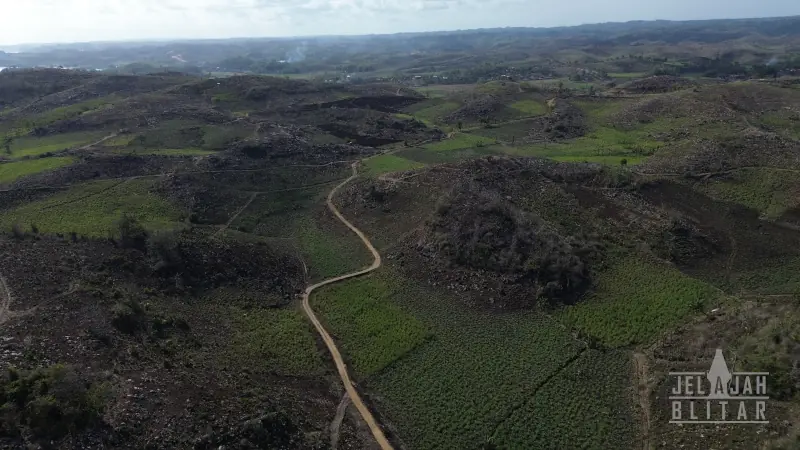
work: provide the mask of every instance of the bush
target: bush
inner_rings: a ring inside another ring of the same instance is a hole
[[[19,371],[10,367],[0,383],[0,403],[3,403],[3,424],[0,428],[6,431],[18,431],[22,427],[28,427],[35,437],[43,439],[58,439],[69,433],[86,428],[98,422],[109,398],[109,391],[106,385],[94,383],[87,383],[73,368],[61,365],[55,365],[30,371]]]
[[[132,215],[125,214],[116,222],[117,237],[117,244],[123,248],[132,248],[144,251],[146,249],[148,236],[146,231]]]
[[[170,230],[166,231],[160,231],[155,233],[150,236],[147,242],[148,253],[156,259],[156,261],[154,269],[158,272],[164,272],[171,273],[180,268],[183,264],[183,257],[179,247],[179,236],[175,231]]]
[[[25,239],[26,235],[25,230],[24,232],[22,228],[19,224],[15,223],[14,225],[13,223],[11,230],[12,234],[15,239],[21,240]]]
[[[124,333],[132,335],[147,328],[147,318],[144,309],[136,300],[130,299],[124,302],[116,304],[112,309],[112,325],[119,330]]]

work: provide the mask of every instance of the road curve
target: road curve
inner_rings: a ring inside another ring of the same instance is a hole
[[[393,449],[373,415],[364,403],[352,383],[341,355],[333,339],[319,320],[310,305],[309,299],[312,292],[318,288],[344,280],[360,276],[373,271],[381,266],[381,256],[363,232],[357,228],[342,215],[333,203],[333,198],[338,190],[357,177],[357,171],[358,161],[352,164],[352,175],[330,191],[327,198],[327,207],[337,218],[359,237],[372,254],[374,259],[372,264],[368,267],[359,271],[331,278],[307,287],[303,295],[302,306],[304,311],[325,343],[333,359],[340,377],[352,404],[356,407],[363,419],[369,427],[376,441],[383,450],[389,450]]]

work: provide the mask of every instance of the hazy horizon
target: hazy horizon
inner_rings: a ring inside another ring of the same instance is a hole
[[[600,5],[593,0],[576,0],[570,3],[554,4],[536,0],[299,0],[291,1],[259,0],[29,0],[0,8],[6,19],[0,27],[0,46],[110,41],[145,41],[343,35],[382,34],[507,27],[551,27],[638,20],[686,20],[735,19],[800,15],[800,2],[786,0],[766,0],[757,4],[711,0],[701,4],[693,0],[680,0],[652,5],[630,0],[620,0],[611,5]]]

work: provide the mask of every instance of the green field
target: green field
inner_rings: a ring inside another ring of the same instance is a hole
[[[444,99],[431,99],[416,104],[405,109],[405,112],[412,115],[419,120],[429,124],[438,123],[446,116],[461,107],[460,103],[453,101],[448,101]]]
[[[341,350],[350,357],[351,364],[357,376],[361,378],[374,374],[423,343],[428,336],[425,325],[387,299],[393,291],[398,291],[398,286],[392,286],[393,279],[372,276],[345,282],[321,289],[311,298],[314,309],[320,313],[326,324],[343,344]]]
[[[294,230],[293,234],[309,267],[309,274],[312,280],[319,280],[344,274],[367,266],[372,262],[371,255],[358,238],[351,231],[331,217],[329,229],[310,216],[305,216],[291,225]]]
[[[33,159],[6,163],[0,163],[0,184],[10,183],[15,181],[20,178],[25,176],[57,169],[73,163],[75,159],[71,157],[52,157],[48,158]]]
[[[608,73],[608,76],[612,78],[622,78],[626,79],[641,78],[647,76],[647,73],[643,72],[622,72],[618,73]]]
[[[398,156],[424,164],[431,164],[452,162],[478,158],[490,155],[499,155],[504,153],[505,148],[500,149],[495,146],[488,146],[479,148],[475,147],[444,151],[431,151],[426,149],[412,148],[401,150],[396,153]]]
[[[541,101],[529,100],[521,100],[508,105],[513,109],[517,110],[527,116],[542,115],[547,112],[547,108],[545,104]]]
[[[97,111],[101,109],[112,105],[117,99],[111,96],[94,99],[66,106],[54,108],[38,114],[35,114],[15,122],[10,127],[3,127],[6,131],[15,136],[24,136],[28,134],[36,127],[43,127],[64,120],[80,116],[80,115]]]
[[[72,233],[101,238],[108,237],[123,214],[128,214],[140,221],[144,226],[153,229],[180,227],[184,212],[156,194],[152,192],[155,181],[151,179],[140,179],[127,182],[112,180],[86,183],[72,188],[65,192],[54,195],[43,200],[35,201],[0,215],[0,228],[9,229],[16,223],[27,229],[34,224],[42,233]]]
[[[338,275],[364,267],[371,262],[371,256],[359,239],[342,224],[335,220],[324,206],[324,199],[331,186],[319,186],[314,188],[260,195],[239,216],[231,225],[232,229],[255,234],[263,237],[291,242],[300,253],[308,266],[310,279],[319,280]]]
[[[262,309],[249,309],[245,310],[235,307],[230,307],[229,316],[232,322],[233,334],[226,356],[235,363],[248,362],[256,362],[262,370],[292,376],[309,376],[318,375],[323,372],[324,366],[321,356],[316,347],[315,335],[303,312],[293,307]]]
[[[630,396],[631,378],[631,357],[627,352],[621,351],[602,352],[593,350],[588,350],[545,385],[498,427],[492,441],[498,448],[537,448],[616,449],[631,448],[636,439],[637,430],[633,408],[624,399]]]
[[[78,147],[92,143],[102,138],[105,133],[68,133],[42,137],[27,136],[14,139],[11,146],[11,158],[17,159],[32,156],[36,156],[44,154]]]
[[[644,256],[627,256],[599,275],[596,288],[584,301],[565,310],[563,316],[567,323],[608,345],[613,347],[649,343],[691,314],[700,312],[719,298],[719,291],[704,282],[688,277],[673,267]]]
[[[561,389],[560,372],[578,361],[583,348],[557,321],[531,311],[498,315],[466,308],[456,300],[442,297],[388,269],[381,269],[367,278],[324,290],[313,301],[337,337],[346,358],[360,375],[373,374],[363,382],[378,401],[378,406],[398,428],[407,445],[414,448],[472,448],[488,441],[520,444],[524,448],[535,448],[539,438],[530,434],[515,435],[519,423],[547,423],[534,408],[530,414],[526,408],[552,382],[559,382],[553,391]],[[603,390],[612,396],[609,401],[586,401],[585,416],[595,424],[581,438],[593,442],[618,442],[626,437],[627,422],[609,422],[626,404],[628,396],[616,397],[623,390],[618,377]],[[598,378],[611,380],[620,367],[620,360],[611,358],[610,365],[596,364],[587,368]],[[584,376],[587,383],[571,387],[575,392],[587,393],[596,387]],[[576,408],[553,417],[556,421],[568,416],[578,419]],[[611,402],[621,402],[614,412],[606,409]],[[553,400],[543,396],[544,403]]]
[[[511,143],[512,141],[521,140],[527,136],[533,124],[532,120],[521,120],[495,126],[489,128],[483,127],[474,129],[469,132],[471,134],[488,138],[493,142],[495,140],[499,140]]]
[[[448,151],[466,148],[480,148],[493,143],[493,140],[482,136],[477,136],[465,133],[455,133],[451,138],[427,144],[423,147],[432,151]]]
[[[370,309],[368,320],[359,316],[367,313],[353,307],[337,309],[339,323],[346,327],[365,321],[369,324],[394,323],[396,315],[412,315],[430,332],[430,338],[403,355],[410,339],[379,339],[366,344],[353,341],[355,334],[345,333],[340,339],[349,360],[376,359],[373,355],[402,355],[397,359],[383,368],[365,381],[377,401],[379,407],[397,427],[406,444],[412,448],[476,448],[487,442],[497,443],[501,448],[542,448],[548,427],[556,427],[561,434],[579,419],[591,423],[585,430],[564,434],[557,442],[568,443],[570,439],[612,446],[630,439],[630,419],[626,412],[629,400],[625,355],[595,353],[582,358],[585,347],[555,320],[531,311],[495,314],[467,308],[454,299],[439,296],[414,282],[396,275],[389,269],[380,269],[374,280],[366,281],[368,296],[378,293],[383,302],[400,308],[382,306]],[[570,399],[570,393],[589,395],[599,387],[608,398]],[[544,416],[542,411],[567,405],[567,409]],[[555,400],[559,391],[566,391],[561,405]],[[341,297],[359,298],[366,295],[343,293]],[[595,385],[601,379],[602,387]]]
[[[796,194],[800,191],[800,174],[793,172],[779,171],[768,168],[751,168],[738,171],[732,174],[728,178],[721,180],[708,181],[698,185],[701,191],[713,198],[718,200],[734,202],[749,207],[761,213],[767,218],[776,219],[789,209],[797,207],[800,202]]]
[[[364,174],[369,175],[378,175],[383,173],[387,173],[403,171],[417,169],[425,166],[424,164],[391,154],[387,154],[369,158],[363,162],[364,169]]]

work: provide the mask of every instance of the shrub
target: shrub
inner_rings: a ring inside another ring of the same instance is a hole
[[[156,261],[154,269],[158,272],[172,272],[181,267],[183,262],[183,258],[179,246],[179,238],[177,233],[171,230],[154,232],[149,238],[147,242],[148,253],[156,259]]]
[[[132,215],[124,214],[116,223],[117,236],[118,240],[116,242],[123,248],[132,248],[142,250],[146,249],[148,235],[146,231]]]
[[[98,422],[109,398],[109,391],[106,385],[94,383],[87,383],[73,368],[61,365],[55,365],[45,368],[40,368],[30,371],[19,371],[10,367],[0,383],[0,403],[4,404],[3,411],[4,415],[3,428],[15,428],[28,427],[35,437],[43,439],[58,439],[73,431],[86,428]]]
[[[26,237],[26,233],[24,232],[22,228],[19,224],[15,223],[16,224],[13,224],[11,229],[12,233],[12,234],[15,239],[22,240]]]
[[[130,299],[124,302],[116,304],[112,309],[112,325],[119,330],[124,333],[133,335],[147,327],[146,321],[147,317],[143,308],[136,300]]]

